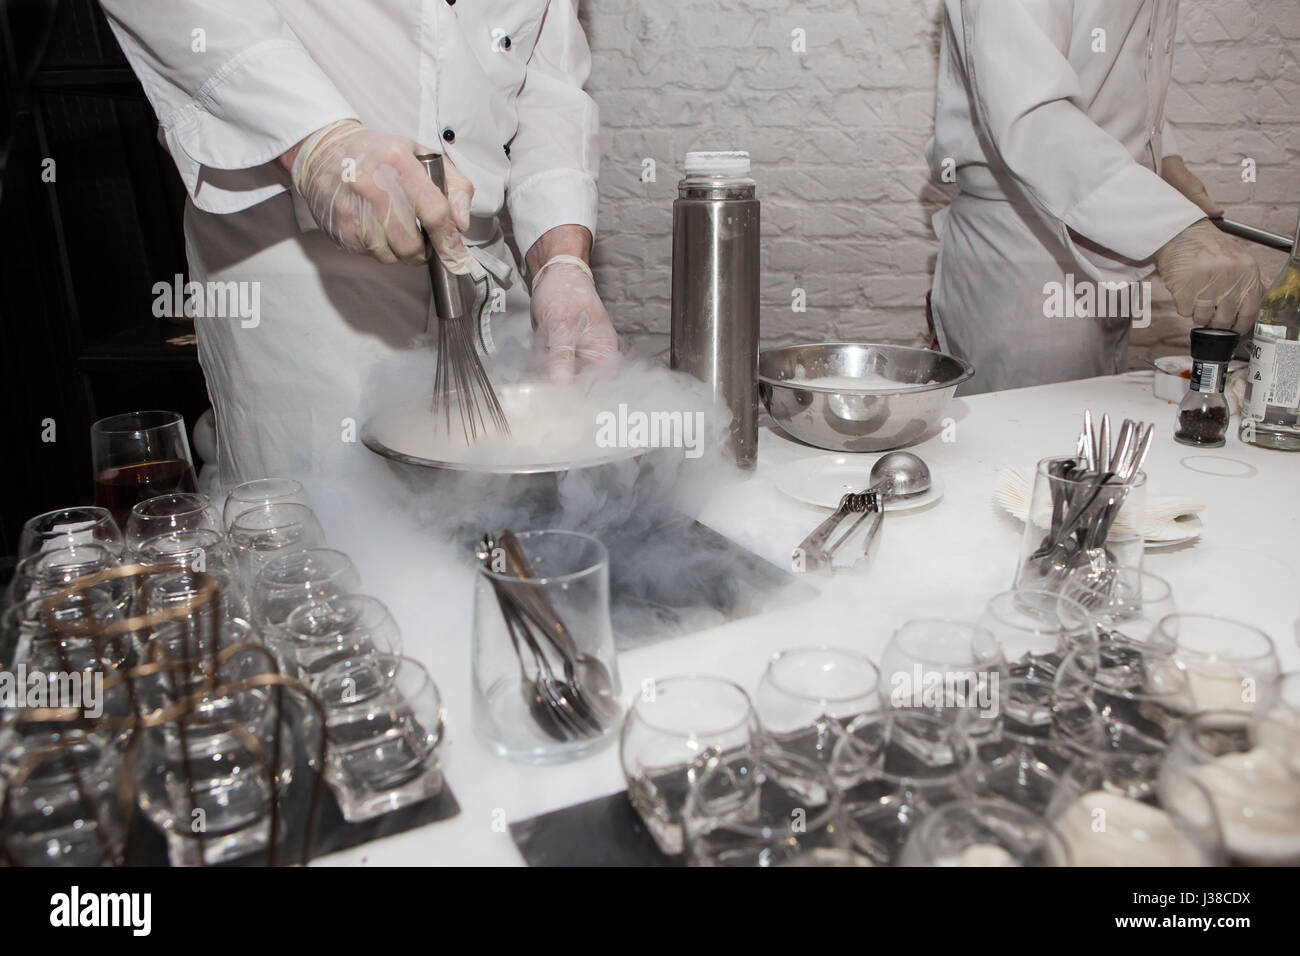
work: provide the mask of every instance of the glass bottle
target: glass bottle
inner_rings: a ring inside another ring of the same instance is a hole
[[[1223,393],[1227,375],[1227,368],[1240,337],[1238,333],[1228,330],[1204,327],[1191,330],[1191,353],[1193,365],[1188,391],[1180,404],[1178,412],[1178,427],[1174,435],[1175,440],[1184,444],[1202,447],[1219,447],[1224,445],[1229,422],[1229,408]]]
[[[1242,441],[1263,447],[1289,451],[1300,451],[1300,224],[1290,259],[1265,296],[1254,327],[1247,387],[1239,435]]]

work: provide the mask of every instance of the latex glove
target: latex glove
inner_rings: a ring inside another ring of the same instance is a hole
[[[1257,262],[1240,244],[1224,234],[1207,220],[1198,220],[1159,249],[1155,258],[1158,272],[1173,297],[1177,313],[1203,324],[1245,332],[1253,326],[1265,289]]]
[[[431,151],[404,137],[374,131],[353,120],[345,120],[318,131],[297,147],[291,169],[294,189],[304,198],[317,224],[341,247],[352,252],[368,254],[382,262],[418,264],[427,261],[429,241],[448,268],[457,274],[475,271],[476,262],[465,247],[460,233],[468,228],[473,186],[444,155],[447,196],[432,183],[423,165],[414,157]]]
[[[561,254],[549,260],[535,273],[531,294],[532,325],[544,344],[547,375],[556,384],[570,384],[577,372],[588,366],[606,362],[618,354],[619,338],[597,293],[590,269],[580,258]]]
[[[1164,156],[1161,165],[1161,177],[1204,211],[1211,218],[1223,217],[1224,209],[1210,197],[1202,181],[1188,170],[1181,156]]]

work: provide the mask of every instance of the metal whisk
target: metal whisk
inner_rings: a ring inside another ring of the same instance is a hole
[[[471,324],[481,322],[483,310],[488,307],[490,287],[487,278],[476,280],[471,276],[452,274],[434,252],[428,263],[438,324],[438,352],[434,388],[433,411],[450,434],[454,412],[459,419],[467,442],[471,443],[491,429],[507,436],[510,432],[507,418],[479,356]],[[417,157],[424,165],[432,181],[445,193],[446,187],[442,156],[438,154],[423,154]],[[480,283],[484,288],[480,297],[478,288]]]

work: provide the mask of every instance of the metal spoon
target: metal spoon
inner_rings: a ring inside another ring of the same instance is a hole
[[[500,583],[494,580],[494,585],[508,633],[520,664],[521,681],[520,690],[530,713],[544,733],[556,740],[563,741],[590,736],[593,723],[598,731],[601,725],[593,716],[580,710],[570,698],[575,696],[563,682],[557,680],[530,630],[525,614]],[[476,555],[485,567],[489,567],[497,542],[490,534],[483,537],[476,550]],[[533,657],[537,677],[528,677],[521,645],[526,646]]]
[[[568,741],[573,734],[569,726],[558,713],[550,698],[544,691],[540,684],[528,675],[525,666],[520,636],[516,629],[518,625],[513,615],[505,612],[504,616],[510,638],[520,665],[520,689],[527,707],[535,722],[547,736],[561,742]]]
[[[599,726],[601,719],[615,720],[622,715],[613,692],[613,680],[607,668],[597,657],[582,651],[563,620],[540,588],[525,583],[515,594],[523,599],[520,609],[530,617],[561,656],[566,679],[573,686],[575,703],[579,708],[596,712],[591,715]],[[505,531],[497,542],[504,548],[508,564],[516,575],[523,578],[537,577],[517,537],[511,531]]]

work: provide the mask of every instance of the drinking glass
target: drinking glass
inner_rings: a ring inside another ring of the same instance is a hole
[[[893,635],[881,655],[881,701],[886,708],[917,710],[934,713],[953,723],[976,724],[976,716],[986,716],[999,681],[1008,668],[993,634],[981,626],[942,619],[919,619],[905,622]]]
[[[365,595],[346,595],[328,600],[314,601],[300,605],[287,618],[283,628],[285,658],[297,667],[295,673],[309,686],[313,686],[320,675],[346,660],[362,661],[374,655],[400,656],[403,650],[400,632],[387,607],[376,598]]]
[[[284,553],[270,559],[258,574],[251,598],[254,614],[268,644],[280,655],[286,671],[291,673],[295,671],[285,654],[283,625],[291,613],[303,604],[332,600],[360,591],[360,578],[349,557],[341,551],[322,548]]]
[[[1071,572],[1061,590],[1062,600],[1073,600],[1086,609],[1095,621],[1099,638],[1104,640],[1116,637],[1141,644],[1149,642],[1171,644],[1158,635],[1157,624],[1162,618],[1176,611],[1172,588],[1166,580],[1149,572],[1133,568],[1120,568],[1107,575],[1097,575],[1089,568],[1081,568]]]
[[[1168,744],[1185,718],[1195,709],[1188,679],[1172,658],[1146,653],[1125,642],[1114,642],[1074,651],[1063,663],[1055,683],[1056,699],[1055,730],[1059,738],[1078,754],[1104,758],[1111,790],[1122,787],[1136,797],[1149,797]]]
[[[258,635],[250,622],[240,618],[225,618],[215,628],[186,619],[164,623],[140,638],[142,660],[166,664],[156,672],[135,680],[135,691],[151,710],[173,705],[190,697],[261,674],[272,673],[276,670],[264,649],[249,648],[221,659],[219,655],[237,645],[258,643]]]
[[[846,812],[850,820],[850,837],[857,849],[877,865],[893,865],[915,824],[931,811],[947,803],[974,795],[974,751],[963,730],[934,713],[903,710],[887,710],[858,717],[846,727],[833,752],[830,775],[843,794]]]
[[[724,753],[715,757],[694,781],[682,812],[686,861],[693,866],[778,866],[806,860],[801,865],[810,865],[822,855],[836,857],[851,850],[839,793],[831,780],[824,760],[810,759],[770,745]]]
[[[120,562],[116,555],[102,545],[82,542],[74,546],[41,552],[21,561],[15,570],[9,589],[10,603],[20,603],[37,597],[57,594],[83,578],[117,567]],[[95,591],[112,595],[119,607],[124,609],[129,605],[134,587],[129,579],[114,579],[94,585]]]
[[[307,505],[306,493],[301,483],[295,480],[286,478],[260,478],[240,483],[230,491],[225,500],[222,515],[222,528],[229,529],[240,515],[248,511],[273,504],[296,504]]]
[[[307,506],[294,503],[271,503],[239,514],[229,529],[229,540],[236,557],[242,582],[246,589],[252,588],[263,565],[273,557],[289,552],[324,548],[325,535],[314,513]]]
[[[196,702],[192,710],[173,721],[146,729],[136,768],[137,798],[143,813],[165,833],[169,859],[173,866],[213,865],[264,852],[270,847],[272,810],[292,781],[294,761],[294,737],[277,702],[275,688],[255,687],[226,694],[213,693]],[[277,838],[282,837],[286,828],[281,815]]]
[[[692,675],[647,681],[629,709],[620,735],[620,761],[628,788],[628,798],[662,852],[673,857],[684,852],[682,813],[692,785],[716,757],[749,749],[760,737],[760,726],[748,695],[741,687],[722,678]]]
[[[1146,508],[1146,474],[1140,471],[1128,485],[1115,481],[1093,488],[1093,479],[1073,480],[1059,476],[1058,467],[1073,458],[1045,458],[1038,463],[1013,586],[1059,592],[1070,572],[1079,567],[1090,567],[1101,576],[1120,568],[1141,568],[1144,548],[1144,523]],[[1070,507],[1065,502],[1089,502],[1086,514],[1095,515],[1103,512],[1112,518],[1107,529],[1094,522],[1069,534],[1057,534],[1053,542],[1053,523],[1070,517]]]
[[[1148,787],[1130,787],[1126,767],[1115,768],[1111,756],[1080,757],[1064,774],[1049,808],[1048,818],[1066,840],[1076,866],[1134,866],[1187,867],[1224,865],[1225,859],[1222,835],[1215,810],[1206,790],[1190,779],[1158,803]]]
[[[977,761],[975,790],[980,796],[1000,799],[1039,814],[1045,812],[1062,774],[1077,755],[1054,737],[1053,726],[1057,704],[1054,683],[1045,677],[1011,678],[1000,685],[998,697],[998,717],[986,734],[974,739]]]
[[[106,626],[122,617],[122,610],[113,594],[97,588],[89,588],[69,595],[56,595],[31,598],[9,607],[0,619],[0,660],[7,661],[9,667],[24,665],[29,672],[58,673],[78,673],[125,666],[133,660],[137,649],[131,634],[105,638],[100,635]]]
[[[0,729],[0,789],[4,804],[4,827],[0,829],[0,855],[16,866],[71,866],[76,867],[121,865],[126,830],[116,788],[121,772],[121,752],[103,735],[72,729],[49,733],[31,732],[21,735],[12,724],[10,729]]]
[[[1169,754],[1160,776],[1160,796],[1165,803],[1178,800],[1189,780],[1200,785],[1210,797],[1222,828],[1226,848],[1234,864],[1275,866],[1300,864],[1300,729],[1289,723],[1268,718],[1249,718],[1238,710],[1200,712],[1187,720],[1169,747]]]
[[[786,650],[774,656],[760,681],[755,702],[758,717],[767,738],[785,750],[828,763],[836,740],[853,718],[879,709],[879,671],[867,657],[855,651],[840,648],[821,646]]]
[[[139,411],[103,418],[91,425],[91,440],[96,504],[109,509],[119,526],[125,526],[133,505],[152,497],[172,492],[198,492],[197,482],[184,421],[181,415],[167,411]]]
[[[1187,675],[1197,710],[1267,711],[1275,698],[1277,682],[1281,669],[1273,642],[1263,631],[1242,622],[1205,614],[1174,613],[1160,620],[1157,631],[1165,641],[1174,645],[1173,657]]]
[[[1273,717],[1287,721],[1300,727],[1300,671],[1294,671],[1280,676],[1277,685],[1277,700],[1274,706]]]
[[[361,822],[435,796],[442,791],[443,779],[436,753],[444,732],[444,712],[441,695],[424,666],[411,658],[380,653],[341,660],[321,673],[313,688],[325,708],[328,743],[326,778],[347,821]]]
[[[480,564],[475,582],[472,645],[473,726],[476,734],[497,754],[515,760],[544,763],[575,759],[612,743],[623,714],[609,599],[609,557],[604,545],[594,537],[566,530],[524,532],[516,536],[534,577],[523,577]],[[530,612],[522,623],[505,617],[502,600],[539,611],[540,622]],[[559,618],[563,629],[543,627],[545,621]]]
[[[165,533],[205,530],[221,532],[220,520],[215,508],[206,496],[195,493],[169,493],[155,496],[135,504],[131,509],[126,528],[126,542],[128,550],[133,553],[138,553],[141,546],[146,540]]]
[[[1010,677],[1053,676],[1063,657],[1078,644],[1095,638],[1095,624],[1084,607],[1053,592],[1024,588],[1001,592],[989,600],[977,623],[993,635],[1008,665]]]
[[[1071,866],[1071,855],[1064,839],[1041,815],[1000,800],[964,799],[943,806],[931,813],[913,829],[901,853],[899,865],[911,867],[952,866],[1042,867]]]
[[[141,608],[153,608],[191,601],[199,594],[204,582],[200,575],[215,579],[220,589],[217,610],[222,616],[248,617],[250,610],[242,588],[234,553],[220,532],[201,528],[194,531],[178,531],[161,534],[146,540],[138,547],[137,558],[142,564],[176,569],[170,572],[156,573],[144,578],[139,586]],[[200,613],[209,613],[210,609],[205,606]]]
[[[121,529],[107,508],[95,506],[56,509],[28,519],[21,530],[17,556],[20,560],[32,557],[47,550],[58,550],[79,545],[94,544],[104,547],[117,557],[121,557],[124,547],[124,537]]]

